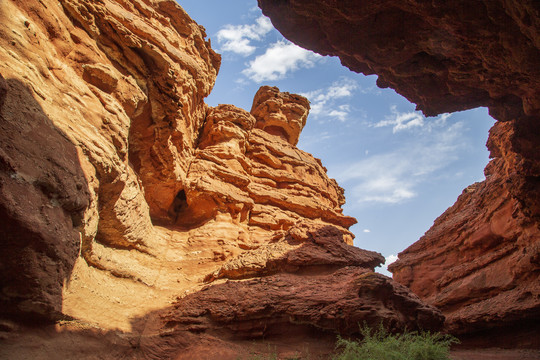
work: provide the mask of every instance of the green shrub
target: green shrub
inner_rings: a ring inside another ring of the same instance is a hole
[[[449,335],[443,335],[438,333],[420,332],[406,332],[402,334],[393,335],[388,333],[381,325],[378,330],[372,330],[365,324],[361,329],[361,333],[364,338],[360,341],[352,341],[339,338],[336,346],[338,351],[335,360],[449,360],[448,356],[451,344],[459,342],[457,339]]]

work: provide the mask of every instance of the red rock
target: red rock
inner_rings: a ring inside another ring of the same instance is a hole
[[[247,251],[223,264],[219,269],[205,278],[207,282],[222,278],[235,279],[241,279],[267,275],[282,272],[294,273],[304,271],[317,273],[322,272],[330,272],[345,266],[361,267],[372,271],[376,267],[384,263],[384,257],[378,253],[360,249],[350,245],[346,244],[343,233],[335,226],[315,224],[304,221],[291,228],[285,235],[278,239],[274,239],[271,243],[262,245],[251,251]]]
[[[232,281],[204,288],[201,292],[186,297],[178,301],[163,318],[166,328],[174,331],[204,332],[212,335],[220,331],[226,331],[234,338],[261,338],[308,325],[324,330],[350,335],[359,332],[359,324],[365,323],[375,327],[381,322],[392,331],[403,329],[440,329],[443,318],[435,308],[425,305],[405,287],[380,274],[374,273],[364,268],[346,267],[329,274],[317,275],[305,275],[281,274],[244,281]]]
[[[411,101],[428,116],[486,105],[492,116],[499,121],[491,130],[488,145],[493,159],[486,168],[486,180],[467,188],[455,204],[436,220],[434,225],[421,239],[399,255],[399,260],[390,267],[396,280],[408,286],[425,300],[442,309],[447,318],[448,329],[458,334],[477,334],[485,340],[508,345],[538,346],[540,300],[538,250],[540,246],[540,134],[537,130],[540,116],[540,32],[540,9],[535,1],[491,1],[423,2],[416,1],[340,2],[296,0],[279,1],[259,0],[259,5],[285,37],[299,45],[325,55],[339,56],[343,64],[353,71],[377,75],[379,87],[391,87]]]
[[[45,318],[55,318],[69,314],[95,319],[100,300],[91,297],[99,291],[69,296],[68,284],[84,289],[98,286],[100,280],[89,278],[79,270],[100,269],[104,273],[149,285],[153,284],[161,266],[149,260],[167,249],[162,233],[152,222],[169,218],[168,211],[183,182],[207,109],[202,99],[211,91],[219,65],[219,56],[212,51],[202,29],[173,1],[100,1],[60,1],[4,1],[0,6],[0,17],[4,28],[11,30],[0,34],[0,72],[5,80],[0,88],[2,125],[0,152],[2,159],[2,239],[5,243],[2,254],[4,307],[13,316],[39,313]],[[107,289],[101,295],[115,303]],[[108,319],[118,319],[126,315],[107,315]]]
[[[313,347],[314,337],[325,342],[336,333],[349,335],[358,334],[362,323],[377,327],[381,322],[391,331],[398,331],[404,328],[439,330],[444,319],[438,310],[423,303],[405,287],[385,276],[373,272],[373,267],[385,261],[380,254],[355,248],[344,243],[342,232],[336,227],[303,223],[291,229],[285,237],[275,242],[244,253],[228,261],[217,271],[207,276],[206,280],[215,282],[195,293],[179,299],[170,308],[156,314],[160,321],[152,322],[149,328],[167,337],[178,338],[195,334],[213,343],[208,348],[219,352],[232,347],[243,339],[264,339],[277,342],[283,347],[284,338],[293,336],[297,342],[308,340]],[[223,282],[220,278],[237,279]]]
[[[455,334],[466,334],[469,339],[477,336],[484,345],[497,346],[503,344],[528,347],[538,347],[538,319],[540,315],[540,289],[539,234],[537,225],[531,221],[524,204],[510,195],[517,185],[511,174],[504,174],[513,167],[508,162],[519,158],[507,143],[512,137],[514,122],[496,123],[491,132],[489,144],[493,152],[505,151],[505,158],[499,157],[491,161],[486,169],[486,180],[472,185],[465,189],[455,204],[436,220],[432,228],[417,242],[399,254],[399,261],[389,266],[396,280],[409,287],[428,302],[442,310],[446,317],[446,327]]]

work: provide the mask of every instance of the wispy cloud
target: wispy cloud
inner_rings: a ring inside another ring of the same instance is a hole
[[[346,104],[342,105],[341,105],[336,109],[331,110],[328,114],[328,115],[337,119],[341,121],[341,122],[345,122],[349,114],[350,110],[350,105]]]
[[[392,126],[392,132],[395,133],[406,130],[412,129],[416,127],[422,127],[426,124],[425,118],[421,113],[416,111],[406,112],[399,112],[395,106],[391,106],[391,115],[380,121],[372,125],[372,126],[376,128]],[[450,114],[442,114],[438,121],[443,122],[450,117]]]
[[[248,63],[248,67],[241,72],[253,81],[258,82],[278,80],[284,78],[288,73],[293,72],[301,68],[312,68],[317,60],[322,59],[322,56],[301,48],[294,44],[286,41],[279,41],[270,45],[266,52]]]
[[[315,117],[320,117],[325,116],[333,118],[343,122],[346,121],[351,109],[349,104],[339,104],[338,101],[350,98],[358,87],[357,83],[354,79],[343,78],[326,88],[316,90],[301,94],[310,100],[311,104],[310,114]]]
[[[249,56],[256,50],[256,46],[252,45],[252,41],[259,41],[263,39],[267,33],[271,31],[273,27],[269,19],[264,16],[260,16],[256,20],[254,24],[246,25],[226,25],[218,31],[217,36],[218,43],[222,52],[231,52],[245,56]]]
[[[372,204],[376,203],[391,204],[400,203],[417,196],[420,185],[429,179],[432,174],[458,159],[458,151],[465,145],[460,135],[463,130],[463,123],[446,124],[449,115],[444,115],[432,121],[421,119],[427,124],[412,138],[401,147],[391,152],[373,155],[351,164],[344,166],[335,176],[340,184],[347,186],[350,190],[348,198],[358,205]]]

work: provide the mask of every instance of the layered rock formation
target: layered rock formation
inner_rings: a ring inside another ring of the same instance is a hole
[[[29,304],[23,312],[40,313],[47,317],[63,311],[62,286],[69,278],[79,252],[93,267],[115,271],[109,249],[134,249],[141,254],[156,255],[157,244],[164,243],[153,227],[150,214],[160,218],[164,208],[168,209],[174,198],[174,190],[181,187],[206,111],[203,99],[211,90],[219,65],[219,57],[209,47],[204,33],[174,2],[144,3],[106,2],[98,4],[92,1],[22,2],[2,2],[0,10],[2,21],[0,71],[5,79],[2,113],[2,161],[3,165],[2,199],[3,239],[15,244],[4,251],[3,281],[17,284],[2,284],[5,309],[12,314],[12,305],[21,310],[21,303]],[[22,140],[29,143],[24,151]],[[34,283],[49,284],[42,288]]]
[[[392,88],[413,102],[427,115],[463,110],[479,106],[488,106],[492,116],[499,121],[490,132],[488,147],[493,159],[486,168],[486,181],[469,186],[454,205],[441,216],[423,238],[399,255],[400,260],[391,266],[395,279],[409,287],[428,302],[441,308],[446,316],[449,330],[459,334],[478,334],[500,345],[502,340],[492,337],[500,332],[505,334],[508,346],[518,344],[508,334],[520,338],[525,345],[540,346],[538,342],[540,311],[540,265],[538,261],[540,244],[540,134],[537,129],[540,116],[540,7],[535,1],[457,1],[449,2],[397,1],[393,0],[360,3],[295,0],[279,1],[259,0],[259,5],[285,37],[302,46],[325,55],[339,56],[343,64],[353,71],[378,75],[378,86]]]
[[[515,184],[507,174],[508,168],[513,169],[506,159],[514,160],[520,158],[512,150],[510,143],[514,137],[513,122],[498,122],[491,130],[488,145],[492,154],[499,154],[485,168],[486,180],[472,185],[465,189],[455,204],[436,220],[432,228],[417,242],[400,254],[400,261],[390,267],[396,278],[430,303],[441,309],[446,314],[446,325],[449,330],[457,334],[467,333],[469,338],[477,335],[487,344],[496,345],[503,342],[509,345],[538,346],[538,320],[540,316],[540,251],[538,222],[530,218],[527,209],[512,194]],[[422,282],[412,278],[422,276]]]
[[[346,229],[356,223],[356,219],[342,215],[341,205],[345,202],[343,191],[334,180],[326,177],[326,170],[318,160],[294,147],[306,120],[309,109],[308,100],[300,96],[282,93],[275,87],[262,87],[255,95],[252,114],[231,105],[222,105],[209,111],[194,158],[190,165],[182,198],[186,197],[186,205],[178,215],[176,221],[179,225],[208,221],[220,213],[230,214],[237,223],[245,222],[249,225],[271,231],[286,230],[301,219],[317,219],[339,226],[348,236],[346,241],[352,245],[352,235]]]
[[[352,247],[352,234],[347,230],[356,220],[342,214],[343,190],[327,174],[320,161],[295,147],[310,110],[306,98],[281,92],[276,88],[262,87],[255,96],[251,113],[227,104],[210,109],[203,101],[212,89],[221,59],[211,48],[204,31],[172,0],[101,1],[77,0],[7,0],[0,3],[0,111],[0,200],[1,282],[0,357],[37,357],[36,348],[46,349],[56,357],[71,358],[82,352],[105,358],[193,358],[202,351],[194,343],[234,358],[248,350],[237,343],[238,339],[278,335],[284,329],[306,331],[317,346],[323,337],[328,351],[337,333],[355,333],[358,322],[383,323],[391,328],[440,328],[443,319],[439,311],[425,304],[404,287],[372,270],[384,260],[381,255]],[[87,349],[67,346],[82,339]],[[27,347],[30,342],[44,346]]]

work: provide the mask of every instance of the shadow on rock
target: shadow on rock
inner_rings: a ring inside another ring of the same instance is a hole
[[[275,345],[278,352],[313,347],[316,352],[328,355],[332,352],[337,335],[354,337],[359,335],[360,325],[365,323],[373,327],[381,325],[393,332],[422,329],[436,331],[442,328],[444,318],[439,310],[424,303],[408,289],[387,277],[373,272],[373,268],[383,261],[381,254],[356,248],[343,242],[343,232],[332,226],[303,223],[293,227],[282,239],[254,250],[247,251],[224,265],[206,280],[215,282],[197,292],[178,299],[171,307],[154,312],[133,321],[133,327],[141,333],[140,351],[152,358],[170,357],[184,359],[203,354],[203,347],[224,358],[234,358],[249,349],[249,342],[264,342]]]
[[[3,316],[34,321],[55,320],[61,317],[63,285],[69,278],[80,249],[80,234],[78,229],[82,224],[83,214],[89,203],[88,185],[80,165],[76,148],[53,124],[34,97],[32,90],[19,80],[5,79],[0,74],[0,126],[2,137],[0,144],[0,239],[1,243],[0,262],[1,312]]]

